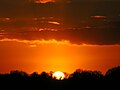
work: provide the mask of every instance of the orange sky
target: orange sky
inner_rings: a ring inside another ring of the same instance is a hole
[[[0,0],[0,73],[6,73],[12,70],[20,70],[24,71],[28,73],[36,72],[40,73],[43,71],[49,72],[50,71],[61,71],[69,73],[73,73],[76,69],[91,70],[99,70],[104,73],[110,68],[120,65],[120,0],[11,0]]]
[[[56,70],[64,71],[70,73],[74,72],[78,68],[86,70],[99,70],[105,73],[109,68],[120,65],[120,46],[114,45],[110,45],[106,46],[102,45],[103,46],[97,45],[79,45],[71,44],[70,42],[64,41],[59,42],[54,40],[44,41],[35,41],[35,43],[32,42],[32,45],[30,42],[32,41],[28,41],[9,39],[5,39],[7,40],[1,40],[0,43],[0,73],[4,73],[8,72],[12,70],[22,70],[26,72],[31,73],[35,71],[39,73],[43,71],[49,72],[50,71],[58,71]]]

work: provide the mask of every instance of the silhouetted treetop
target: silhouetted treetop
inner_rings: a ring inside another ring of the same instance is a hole
[[[112,68],[107,71],[105,75],[108,79],[109,78],[116,80],[114,79],[120,80],[120,66],[119,66]]]
[[[39,77],[39,74],[36,72],[32,72],[34,73],[30,74],[31,77]]]
[[[13,70],[15,71],[10,71],[10,75],[13,77],[27,77],[28,75],[26,72],[17,70]]]

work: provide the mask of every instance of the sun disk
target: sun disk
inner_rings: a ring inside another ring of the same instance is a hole
[[[54,72],[52,76],[54,77],[52,78],[55,78],[59,80],[63,80],[65,77],[64,73],[60,71],[55,71],[57,72]]]

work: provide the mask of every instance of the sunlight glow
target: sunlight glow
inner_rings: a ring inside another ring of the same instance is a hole
[[[53,78],[55,78],[59,80],[63,80],[65,77],[64,73],[60,71],[55,71],[57,72],[53,73]]]

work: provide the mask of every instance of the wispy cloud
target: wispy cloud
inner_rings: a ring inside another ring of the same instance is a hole
[[[51,2],[55,2],[57,0],[34,0],[35,3],[46,3]]]
[[[96,16],[91,16],[91,18],[102,19],[104,19],[108,17],[106,16],[98,15]]]
[[[50,44],[63,45],[71,45],[70,41],[66,40],[64,40],[58,41],[54,39],[48,40],[40,39],[42,40],[25,40],[13,39],[3,38],[5,39],[1,39],[0,42],[16,42],[28,44],[30,47],[36,47],[37,45],[46,44]]]
[[[57,25],[61,25],[60,24],[59,22],[52,21],[48,21],[48,23]]]
[[[110,47],[117,46],[115,47],[119,46],[118,47],[120,46],[119,44],[109,45],[99,45],[87,44],[83,43],[79,44],[74,44],[69,41],[70,40],[63,40],[59,41],[54,39],[48,40],[40,39],[42,40],[23,40],[17,39],[13,39],[3,38],[5,39],[0,39],[0,42],[12,42],[23,43],[27,45],[31,48],[34,48],[40,45],[61,45],[68,46],[81,47],[107,47],[105,46]]]

